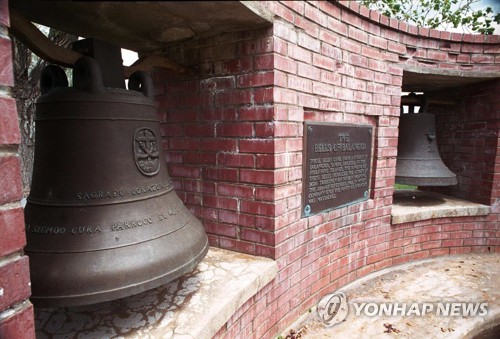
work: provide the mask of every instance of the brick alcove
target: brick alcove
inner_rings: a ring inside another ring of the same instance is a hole
[[[323,295],[373,271],[413,260],[457,253],[500,251],[500,172],[498,90],[500,70],[500,37],[460,34],[419,28],[386,17],[351,2],[258,2],[261,11],[275,17],[269,26],[166,45],[162,53],[180,64],[196,70],[195,75],[180,75],[158,70],[154,74],[169,171],[179,195],[205,226],[212,246],[272,258],[278,265],[278,276],[246,302],[219,331],[216,337],[272,337],[316,304]],[[391,225],[401,92],[405,78],[405,71],[430,69],[456,70],[463,77],[488,77],[492,80],[433,93],[439,96],[453,96],[463,100],[458,106],[436,111],[442,159],[461,177],[459,186],[440,192],[490,206],[489,215],[439,218]],[[369,200],[305,218],[301,217],[303,143],[302,134],[304,121],[347,122],[374,126],[373,159]],[[5,105],[2,111],[1,154],[2,188],[2,229],[7,229],[8,241],[0,241],[1,270],[19,273],[0,276],[4,293],[0,301],[0,333],[14,333],[21,328],[25,338],[33,337],[32,308],[27,300],[29,294],[27,258],[22,255],[24,225],[20,205],[19,163],[16,148],[19,143],[13,99],[9,98],[9,87],[13,86],[11,61],[2,63],[1,82]],[[10,42],[6,34],[9,24],[6,4],[2,1],[2,55],[11,60]]]
[[[268,256],[276,260],[280,269],[277,278],[243,307],[219,332],[219,337],[248,336],[272,336],[316,303],[321,296],[373,271],[413,260],[458,253],[499,251],[498,194],[497,181],[498,133],[492,132],[485,141],[486,147],[462,148],[459,155],[465,160],[473,153],[488,160],[488,165],[476,163],[486,179],[480,185],[488,190],[478,194],[478,185],[467,185],[467,173],[459,172],[461,193],[448,191],[442,193],[486,205],[486,215],[437,218],[391,225],[401,92],[408,72],[427,74],[437,73],[453,82],[458,74],[468,80],[443,89],[434,87],[430,94],[449,97],[450,93],[467,101],[477,103],[479,92],[485,104],[472,115],[459,103],[460,115],[456,115],[451,106],[437,112],[441,147],[445,161],[455,172],[462,159],[450,160],[449,149],[443,139],[456,127],[443,119],[474,120],[479,116],[489,123],[476,125],[493,132],[498,121],[498,100],[491,86],[498,86],[498,66],[495,59],[499,52],[497,37],[478,37],[419,28],[392,20],[351,3],[282,3],[264,4],[269,11],[277,14],[272,28],[224,35],[216,39],[185,43],[165,50],[166,55],[181,63],[200,66],[199,79],[184,79],[164,73],[157,73],[157,84],[164,88],[160,96],[166,146],[177,188],[207,226],[212,245],[248,253]],[[367,123],[376,126],[370,196],[369,200],[307,218],[300,218],[302,163],[302,125],[304,121]],[[484,90],[468,91],[483,86]]]
[[[403,90],[411,90],[420,91],[424,93],[413,97],[428,101],[427,112],[436,116],[437,144],[444,163],[457,175],[458,184],[450,186],[420,187],[418,192],[404,191],[395,191],[392,223],[398,224],[403,222],[445,217],[487,215],[491,212],[489,206],[495,202],[492,198],[494,167],[497,140],[494,108],[496,100],[494,94],[499,81],[481,77],[473,73],[468,77],[458,77],[460,71],[445,69],[423,69],[418,74],[415,67],[409,67],[413,72],[403,72]],[[415,110],[420,109],[419,103]],[[435,192],[427,195],[425,192]],[[434,193],[444,194],[439,196]]]

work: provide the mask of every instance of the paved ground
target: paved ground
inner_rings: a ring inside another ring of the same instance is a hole
[[[391,338],[395,337],[414,338],[474,338],[485,330],[490,329],[488,335],[479,338],[500,338],[500,322],[500,253],[495,254],[471,254],[447,256],[411,263],[383,270],[358,280],[335,292],[336,296],[323,298],[318,307],[295,323],[291,328],[296,334],[291,338]],[[389,316],[378,312],[387,312],[388,307],[393,307]],[[319,314],[332,325],[327,327]],[[336,292],[343,292],[346,297],[346,302],[340,295]],[[464,315],[464,307],[469,310],[469,316]],[[289,328],[282,337],[291,333]],[[386,309],[381,308],[384,302]]]

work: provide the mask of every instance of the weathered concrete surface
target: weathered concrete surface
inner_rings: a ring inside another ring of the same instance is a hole
[[[31,21],[61,30],[78,36],[93,37],[109,42],[117,46],[139,52],[143,54],[149,54],[153,51],[163,49],[166,44],[187,39],[194,39],[218,35],[222,33],[249,30],[269,25],[272,14],[267,11],[264,6],[236,1],[193,1],[189,2],[179,1],[113,2],[36,1],[10,1],[9,5],[21,15]]]
[[[397,224],[437,218],[486,215],[490,214],[490,207],[485,205],[480,204],[449,196],[442,195],[437,193],[414,190],[396,190],[394,194],[394,202],[392,208],[392,224]]]
[[[193,272],[165,285],[134,296],[89,306],[70,308],[35,308],[35,324],[37,338],[166,338],[211,338],[247,300],[255,294],[277,275],[277,264],[271,259],[252,256],[210,247],[208,254]]]
[[[387,338],[397,337],[418,338],[473,338],[479,333],[489,327],[500,324],[500,253],[494,254],[469,254],[440,257],[389,268],[369,275],[337,290],[346,294],[348,307],[346,320],[327,328],[320,319],[317,312],[313,310],[282,334],[289,334],[291,330],[302,333],[302,338]],[[423,316],[410,315],[404,316],[368,316],[362,311],[359,316],[355,315],[354,302],[395,303],[419,303],[460,302],[487,303],[487,316],[437,316],[436,311],[427,313]],[[496,337],[500,339],[500,333],[496,333]]]

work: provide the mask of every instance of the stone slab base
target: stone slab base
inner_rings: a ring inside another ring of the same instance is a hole
[[[210,247],[207,255],[194,271],[166,285],[130,297],[84,307],[64,308],[35,308],[35,324],[37,338],[112,338],[116,337],[141,338],[211,338],[245,302],[272,280],[277,275],[277,264],[272,260]]]

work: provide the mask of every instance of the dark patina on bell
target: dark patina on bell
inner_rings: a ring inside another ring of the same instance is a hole
[[[448,168],[443,162],[438,152],[435,128],[435,115],[423,112],[415,113],[410,112],[406,114],[401,113],[399,128],[399,132],[398,153],[396,167],[396,183],[420,186],[448,186],[457,184],[457,176],[452,172]]]
[[[37,100],[35,157],[31,190],[25,210],[27,245],[25,249],[30,261],[33,303],[43,307],[55,307],[91,304],[132,295],[164,284],[192,270],[204,257],[208,249],[207,237],[201,223],[190,213],[176,194],[168,174],[161,147],[160,130],[150,74],[141,72],[134,73],[129,80],[129,89],[109,87],[103,81],[102,62],[87,56],[79,59],[74,66],[73,74],[74,86],[69,88],[65,72],[55,65],[45,68],[41,77],[42,96]]]

